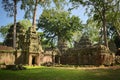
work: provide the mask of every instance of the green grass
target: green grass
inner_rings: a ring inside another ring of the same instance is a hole
[[[35,69],[42,68],[46,68],[43,66],[23,66],[27,69]]]
[[[42,67],[40,68],[34,68],[30,69],[30,68],[26,70],[13,71],[9,70],[0,70],[0,80],[120,80],[120,69],[112,70],[114,69],[98,69],[90,70],[74,69],[69,69],[63,68],[65,69],[53,68],[48,68]]]

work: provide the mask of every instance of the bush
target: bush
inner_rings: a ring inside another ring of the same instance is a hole
[[[6,69],[11,70],[25,70],[27,68],[23,67],[23,65],[6,65]]]
[[[43,66],[47,66],[48,67],[53,66],[53,63],[51,62],[46,62],[41,65]]]

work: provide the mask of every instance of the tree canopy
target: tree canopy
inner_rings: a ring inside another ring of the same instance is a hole
[[[116,39],[120,38],[120,0],[2,0],[2,6],[9,16],[14,16],[14,29],[12,30],[14,33],[14,37],[12,38],[15,38],[16,34],[15,27],[16,23],[16,19],[17,9],[19,8],[20,8],[25,11],[25,17],[28,18],[32,18],[32,24],[33,28],[35,26],[36,28],[36,15],[37,9],[39,9],[43,10],[42,15],[40,15],[40,17],[38,21],[38,29],[42,29],[43,33],[40,35],[45,36],[45,41],[47,42],[46,40],[53,42],[55,42],[55,39],[59,40],[57,42],[59,43],[60,40],[62,40],[62,42],[73,40],[72,38],[77,39],[76,34],[81,35],[81,33],[80,31],[88,33],[90,37],[93,42],[95,41],[95,42],[99,40],[99,42],[100,42],[108,47],[108,40],[111,39],[115,40]],[[75,8],[81,6],[79,5],[83,5],[86,9],[86,13],[88,14],[89,18],[86,24],[84,26],[84,23],[82,28],[81,23],[81,22],[79,18],[70,14],[70,11]],[[2,37],[4,37],[6,36],[8,32],[7,32],[11,25],[10,23],[9,25],[5,26],[1,26],[0,30]],[[73,8],[70,8],[68,12],[66,9],[67,9],[72,6],[70,5],[68,6],[64,5],[68,3],[69,1],[73,3]],[[17,4],[20,3],[20,6],[17,8]],[[27,26],[26,22],[23,26]],[[116,40],[117,44],[119,40]],[[92,17],[92,21],[91,19]],[[52,42],[51,44],[53,44]]]
[[[47,38],[51,39],[52,40],[56,38],[57,36],[58,42],[62,39],[64,43],[65,40],[71,41],[70,40],[72,36],[74,34],[72,33],[78,30],[81,30],[82,26],[81,28],[81,22],[79,18],[75,16],[70,16],[70,13],[65,11],[59,11],[52,9],[48,10],[44,10],[42,14],[39,19],[38,26],[39,28],[43,30],[44,34],[46,37]]]
[[[101,29],[103,33],[103,41],[105,46],[108,47],[108,44],[107,37],[108,39],[107,34],[107,25],[110,21],[111,23],[110,18],[111,16],[110,15],[114,10],[114,16],[119,15],[119,8],[118,10],[119,6],[118,8],[120,1],[118,0],[101,0],[103,1],[99,0],[69,0],[71,1],[76,5],[80,6],[78,5],[83,4],[81,5],[86,6],[87,12],[94,17],[94,20],[96,20],[100,23],[99,24],[101,23],[102,25]],[[116,18],[114,17],[113,19],[117,19],[117,16]],[[117,11],[117,15],[116,13]]]

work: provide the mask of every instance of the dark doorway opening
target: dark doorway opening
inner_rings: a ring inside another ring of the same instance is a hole
[[[36,64],[35,60],[35,56],[32,56],[32,65],[35,65]]]
[[[55,57],[55,63],[59,63],[59,56],[57,54]]]

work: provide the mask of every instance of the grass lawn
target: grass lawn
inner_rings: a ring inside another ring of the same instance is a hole
[[[87,70],[83,69],[69,69],[63,68],[65,69],[55,68],[48,68],[42,67],[40,68],[35,68],[24,70],[15,71],[7,70],[0,70],[0,80],[120,80],[120,69],[89,69],[91,70],[85,69]]]

